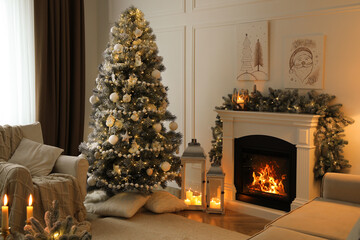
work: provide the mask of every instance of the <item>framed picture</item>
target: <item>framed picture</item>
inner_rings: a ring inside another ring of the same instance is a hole
[[[325,36],[321,34],[317,35],[311,35],[299,37],[289,37],[284,40],[284,64],[283,62],[284,70],[283,74],[284,76],[284,84],[285,88],[314,89],[323,89],[324,63],[324,56]]]
[[[268,21],[263,21],[261,22],[256,22],[252,23],[240,24],[237,27],[237,47],[238,49],[237,80],[241,81],[252,80],[268,80],[269,70],[268,30]]]

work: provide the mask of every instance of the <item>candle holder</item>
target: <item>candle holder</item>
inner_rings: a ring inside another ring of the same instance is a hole
[[[182,184],[181,193],[182,199],[188,206],[188,210],[205,210],[206,205],[205,204],[206,201],[205,196],[205,165],[206,157],[203,149],[200,145],[196,140],[197,139],[192,139],[192,141],[185,150],[181,158],[181,162],[182,168],[181,167]]]
[[[225,175],[222,170],[221,166],[211,166],[211,167],[207,173],[206,177],[207,179],[207,189],[206,193],[207,197],[207,207],[206,212],[209,213],[218,213],[223,214],[225,213],[224,200],[224,179]]]
[[[0,236],[5,240],[7,237],[8,236],[9,236],[11,232],[9,231],[11,231],[11,227],[9,227],[6,229],[1,228]]]
[[[232,102],[234,105],[234,109],[237,110],[242,111],[246,110],[247,105],[250,99],[248,90],[246,89],[247,90],[242,89],[239,91],[235,88],[234,88],[232,96]]]

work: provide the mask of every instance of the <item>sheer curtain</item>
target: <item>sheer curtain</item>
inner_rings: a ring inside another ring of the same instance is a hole
[[[11,125],[31,123],[35,121],[35,67],[34,44],[34,4],[33,0],[0,0],[0,91],[0,125],[7,124]]]

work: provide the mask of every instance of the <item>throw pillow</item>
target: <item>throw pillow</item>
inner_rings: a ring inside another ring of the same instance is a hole
[[[145,208],[152,212],[157,213],[175,212],[183,210],[187,208],[187,206],[184,201],[181,200],[168,192],[164,191],[157,191],[152,194],[150,198],[145,205]]]
[[[140,193],[134,192],[124,192],[116,195],[103,202],[96,203],[90,204],[86,204],[87,210],[93,213],[103,216],[115,216],[119,217],[130,218],[135,215],[140,208],[143,207],[146,202],[149,198],[149,196],[144,195]]]
[[[10,163],[15,163],[24,166],[28,168],[32,176],[45,176],[51,173],[57,159],[63,151],[63,149],[47,145],[40,143],[24,138],[23,138],[12,156],[8,161]]]

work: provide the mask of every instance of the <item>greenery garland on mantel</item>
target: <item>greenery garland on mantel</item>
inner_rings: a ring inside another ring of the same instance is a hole
[[[259,91],[255,91],[249,94],[245,91],[247,100],[241,108],[238,103],[232,101],[233,94],[229,94],[227,97],[223,97],[224,101],[223,105],[215,108],[219,110],[238,110],[249,111],[272,112],[294,113],[301,114],[313,114],[320,115],[317,128],[314,134],[315,154],[317,159],[314,168],[315,178],[321,178],[327,172],[339,172],[345,168],[351,167],[348,160],[344,159],[343,153],[343,149],[348,143],[345,139],[344,128],[355,121],[345,116],[340,109],[343,105],[339,104],[331,104],[335,96],[327,94],[319,94],[314,91],[310,91],[305,95],[299,95],[298,90],[285,90],[269,88],[269,96],[263,96]],[[212,147],[209,153],[210,161],[213,166],[217,166],[221,165],[222,153],[222,122],[218,114],[213,128],[211,128],[213,136]]]

